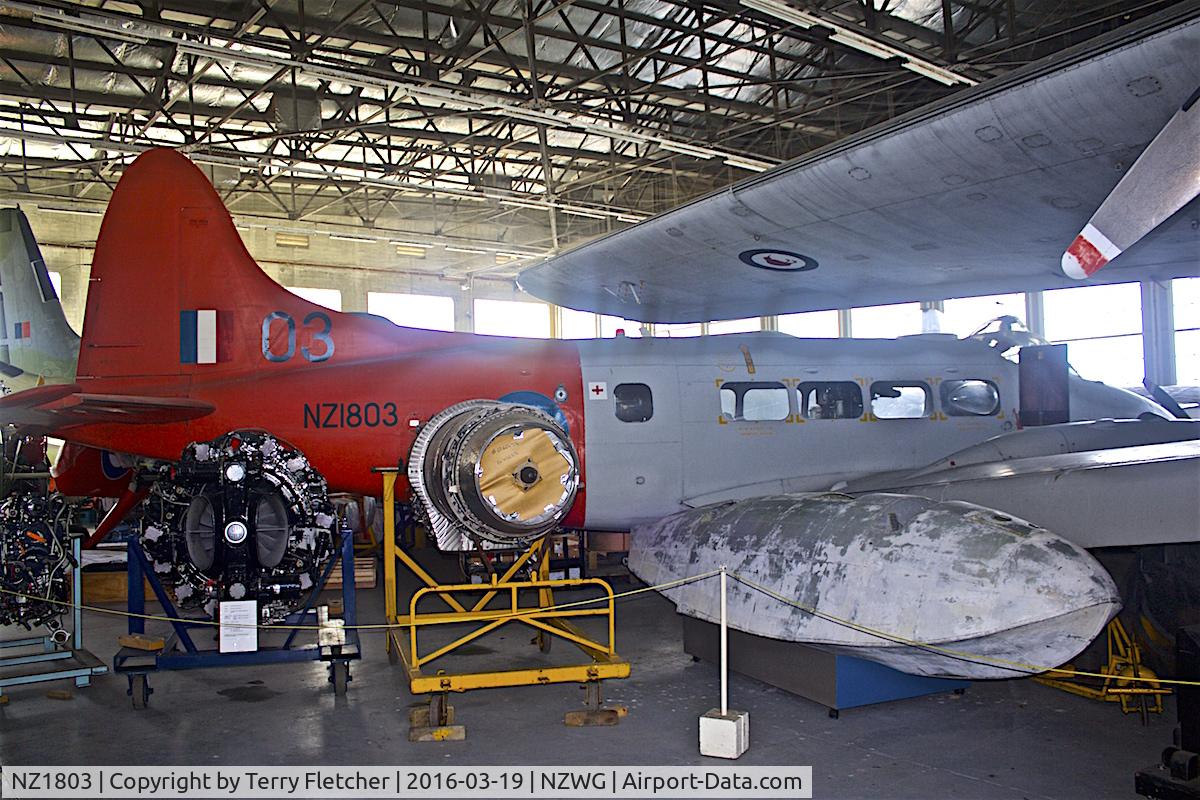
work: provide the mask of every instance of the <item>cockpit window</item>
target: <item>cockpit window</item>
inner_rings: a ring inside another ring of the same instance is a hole
[[[871,384],[871,411],[877,419],[912,419],[927,416],[931,409],[931,393],[929,387],[922,382],[877,381]]]
[[[614,388],[615,412],[618,419],[624,422],[646,422],[653,416],[653,401],[651,389],[646,384],[638,383],[621,383]]]
[[[965,379],[961,380],[946,380],[941,383],[940,392],[942,409],[948,416],[991,416],[999,410],[1000,404],[999,390],[994,382],[981,379]]]
[[[805,419],[859,419],[863,412],[863,400],[861,387],[853,381],[841,381],[839,382],[805,382],[800,384],[797,391],[801,417]]]
[[[786,420],[791,413],[787,387],[778,382],[731,382],[722,385],[720,391],[722,413],[727,419],[755,421]]]

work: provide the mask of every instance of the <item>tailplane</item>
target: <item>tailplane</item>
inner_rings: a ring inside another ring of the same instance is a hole
[[[69,383],[73,381],[80,342],[79,337],[67,323],[58,295],[27,219],[19,208],[0,209],[0,382],[6,391],[18,391],[44,383]]]

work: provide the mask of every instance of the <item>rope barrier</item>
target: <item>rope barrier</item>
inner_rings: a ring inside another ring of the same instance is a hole
[[[54,605],[69,610],[77,609],[90,613],[148,621],[171,623],[182,622],[190,625],[220,627],[220,621],[195,618],[179,618],[162,615],[144,614],[55,600],[0,588],[0,594]],[[604,596],[550,606],[522,609],[515,612],[497,611],[490,619],[514,619],[608,601],[610,597]],[[676,580],[655,586],[650,586],[611,595],[613,601],[624,599],[651,591],[660,591],[707,579],[719,575],[719,569],[706,573]],[[271,631],[321,631],[320,625],[307,625],[227,623],[225,627]],[[405,622],[343,626],[346,631],[377,631],[412,627],[412,623]],[[498,587],[491,584],[479,584],[477,591],[490,591]],[[505,585],[499,584],[499,588],[503,589]]]
[[[896,635],[844,619],[788,598],[736,572],[728,572],[729,576],[748,588],[817,618],[877,638],[963,662],[996,667],[1028,675],[1053,672],[1061,676],[1109,679],[1118,678],[1123,681],[1185,686],[1200,686],[1200,681],[1132,676],[1118,676],[1109,674],[1029,664],[961,651]],[[159,615],[135,613],[33,596],[0,588],[0,593],[20,598],[98,614],[166,623],[184,622],[190,625],[220,627],[217,620],[181,619]],[[609,601],[607,594],[599,597],[544,607],[522,609],[515,612],[498,611],[490,620],[518,620],[525,617]],[[713,578],[720,574],[719,569],[697,575],[613,594],[610,601],[624,600],[651,591],[660,592]],[[281,631],[320,631],[320,625],[295,625],[229,624],[228,627]],[[346,625],[344,629],[364,632],[387,631],[412,627],[413,622]],[[480,584],[478,590],[487,591],[496,587],[491,584]]]

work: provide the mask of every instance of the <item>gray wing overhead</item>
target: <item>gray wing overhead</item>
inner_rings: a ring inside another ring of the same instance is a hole
[[[1059,269],[1062,253],[1133,162],[1200,83],[1200,16],[1195,3],[1187,3],[1108,35],[835,144],[622,231],[591,242],[522,272],[518,283],[531,294],[556,304],[651,322],[689,322],[919,300],[1078,286]],[[1114,282],[1200,275],[1200,201],[1194,199],[1091,280]]]

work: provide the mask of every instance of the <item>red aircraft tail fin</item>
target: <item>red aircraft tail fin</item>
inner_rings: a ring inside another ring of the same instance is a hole
[[[393,353],[402,342],[387,322],[329,311],[292,294],[264,274],[247,251],[219,195],[200,170],[182,155],[166,148],[144,152],[126,170],[112,196],[98,238],[91,275],[77,380],[86,387],[89,381],[120,378],[124,387],[143,378],[148,386],[185,388],[194,381],[236,373],[304,366],[349,356],[359,359]]]

